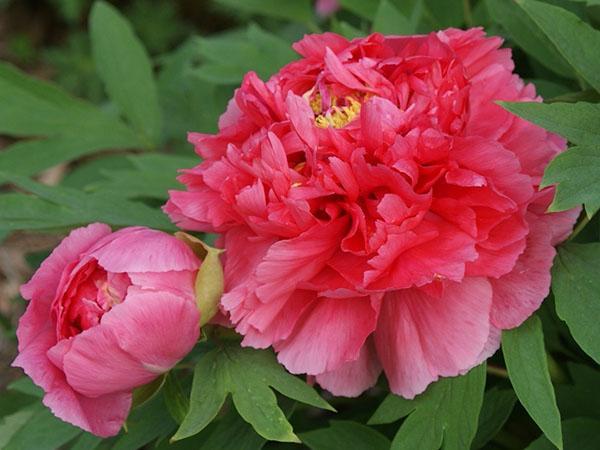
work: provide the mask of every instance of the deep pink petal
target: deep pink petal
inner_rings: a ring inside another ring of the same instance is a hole
[[[323,298],[318,300],[297,326],[293,334],[283,341],[275,345],[279,360],[291,373],[304,373],[316,375],[337,369],[344,363],[357,360],[367,337],[374,331],[377,320],[377,312],[372,306],[367,296],[357,298]]]
[[[63,356],[63,367],[67,382],[76,392],[84,396],[93,398],[115,393],[132,391],[135,387],[148,383],[161,373],[152,367],[145,367],[143,363],[128,353],[120,347],[119,339],[110,328],[101,325],[89,329],[74,337],[74,341],[69,351]]]
[[[359,395],[376,384],[378,378],[381,372],[381,366],[376,354],[373,342],[369,339],[360,350],[360,354],[356,360],[344,363],[339,368],[332,371],[323,373],[316,376],[316,381],[325,389],[337,396],[354,397]]]
[[[90,255],[98,260],[99,264],[106,270],[112,272],[160,272],[188,270],[193,271],[198,269],[200,262],[189,247],[173,236],[160,231],[140,227],[136,228],[127,228],[113,234],[108,242],[93,250]]]
[[[38,298],[43,301],[52,301],[55,295],[62,273],[66,266],[77,260],[81,254],[87,250],[100,239],[111,233],[110,226],[99,223],[95,223],[85,227],[79,228],[72,231],[53,251],[42,263],[39,268],[28,283],[24,284],[21,288],[21,295],[26,299]]]
[[[529,217],[530,232],[527,238],[527,245],[524,253],[520,256],[511,272],[497,279],[489,279],[493,289],[493,300],[491,318],[493,325],[501,329],[505,329],[517,327],[529,317],[532,313],[538,309],[544,299],[548,295],[550,287],[550,270],[556,252],[552,244],[552,229],[532,213]]]
[[[169,292],[134,289],[130,288],[127,298],[124,302],[116,306],[103,317],[101,326],[110,329],[116,337],[120,347],[139,362],[147,369],[154,373],[162,373],[167,371],[187,354],[195,344],[199,336],[199,323],[200,315],[194,302]]]
[[[260,285],[257,290],[257,294],[263,302],[269,302],[283,295],[287,295],[294,289],[298,282],[312,278],[323,268],[338,246],[347,223],[345,220],[337,220],[324,225],[318,225],[307,231],[296,238],[277,242],[270,247],[264,259],[258,266],[256,270],[256,279]]]
[[[393,291],[384,298],[376,331],[374,335],[378,355],[388,379],[392,392],[407,398],[411,398],[424,391],[427,386],[441,376],[455,376],[466,371],[477,364],[489,337],[490,331],[489,319],[492,293],[491,285],[483,278],[466,278],[460,283],[447,283],[441,298],[432,297],[417,289]]]

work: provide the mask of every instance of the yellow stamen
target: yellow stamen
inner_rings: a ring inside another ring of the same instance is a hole
[[[326,128],[330,126],[334,128],[341,128],[345,126],[356,118],[360,112],[361,107],[361,103],[351,96],[347,96],[345,99],[348,105],[340,107],[341,106],[333,106],[324,114],[319,114],[315,119],[316,125],[321,128]],[[335,104],[335,98],[333,98],[331,103]],[[314,112],[314,107],[310,105]]]

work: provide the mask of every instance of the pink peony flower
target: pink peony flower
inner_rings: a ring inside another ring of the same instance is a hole
[[[220,120],[218,135],[189,134],[204,162],[179,176],[187,191],[172,191],[165,209],[179,226],[189,229],[222,233],[222,245],[226,248],[225,273],[226,292],[221,303],[249,347],[273,346],[288,371],[313,375],[320,385],[337,395],[356,396],[374,384],[383,368],[393,392],[411,399],[439,377],[461,375],[494,353],[499,346],[500,330],[516,327],[535,311],[548,293],[554,246],[568,235],[579,211],[545,214],[554,192],[537,190],[545,165],[566,146],[563,140],[506,112],[494,102],[539,100],[534,89],[514,74],[510,49],[500,49],[500,37],[485,38],[482,29],[450,29],[423,36],[384,36],[377,34],[350,42],[336,34],[309,35],[293,46],[304,58],[288,65],[265,83],[249,72]]]
[[[71,232],[42,264],[30,281],[21,288],[22,297],[31,300],[18,326],[19,353],[12,365],[20,367],[45,391],[44,402],[58,417],[102,437],[117,435],[130,410],[133,388],[149,382],[168,370],[191,350],[199,336],[199,316],[194,297],[194,277],[201,262],[184,243],[165,233],[138,227],[127,228],[113,233],[107,225],[97,223]]]

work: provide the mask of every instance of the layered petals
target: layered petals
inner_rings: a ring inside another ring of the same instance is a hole
[[[114,233],[105,224],[94,224],[73,231],[42,264],[30,282],[23,286],[23,295],[31,301],[18,326],[19,353],[12,365],[22,368],[45,393],[44,402],[56,416],[101,437],[113,436],[118,433],[128,414],[131,406],[133,389],[149,382],[168,370],[190,351],[199,336],[199,314],[195,304],[194,281],[200,262],[191,250],[181,241],[164,233],[139,227],[126,228]]]
[[[553,191],[538,189],[545,166],[566,147],[564,140],[507,112],[497,101],[540,101],[533,88],[514,74],[510,50],[501,48],[502,40],[475,28],[467,30],[450,29],[419,36],[384,36],[377,33],[350,41],[331,33],[306,36],[293,47],[303,57],[286,66],[264,83],[253,73],[247,75],[221,119],[217,135],[191,135],[190,141],[205,160],[179,177],[187,190],[172,192],[164,209],[180,227],[223,234],[226,291],[220,305],[244,340],[242,344],[259,348],[274,346],[280,360],[291,372],[315,375],[316,382],[337,395],[356,396],[375,383],[382,366],[394,393],[412,398],[439,377],[461,375],[497,350],[502,329],[516,327],[537,309],[548,292],[554,247],[568,236],[579,210],[547,214]]]

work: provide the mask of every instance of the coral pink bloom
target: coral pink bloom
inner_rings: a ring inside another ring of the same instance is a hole
[[[191,350],[199,335],[199,314],[195,305],[193,284],[200,262],[189,248],[174,237],[161,232],[138,227],[128,228],[112,233],[107,225],[97,223],[71,232],[42,264],[30,281],[21,288],[22,297],[31,300],[18,326],[19,353],[13,365],[20,367],[45,391],[44,402],[58,417],[100,436],[116,435],[130,410],[133,388],[147,383],[168,370]]]
[[[205,161],[179,176],[187,191],[172,191],[165,209],[176,223],[187,229],[223,233],[226,291],[221,305],[244,338],[243,344],[256,347],[274,346],[280,360],[292,373],[308,373],[334,394],[353,396],[372,386],[383,368],[393,392],[411,399],[440,376],[457,376],[483,361],[498,348],[500,330],[518,326],[539,307],[548,292],[555,245],[569,233],[578,211],[546,215],[553,190],[537,190],[545,165],[566,146],[563,140],[504,111],[495,101],[538,101],[533,87],[514,75],[510,49],[501,49],[500,37],[485,38],[482,29],[451,29],[423,36],[372,36],[351,41],[334,34],[309,35],[293,46],[304,58],[285,67],[265,83],[249,72],[221,118],[217,135],[190,134],[190,140]]]

